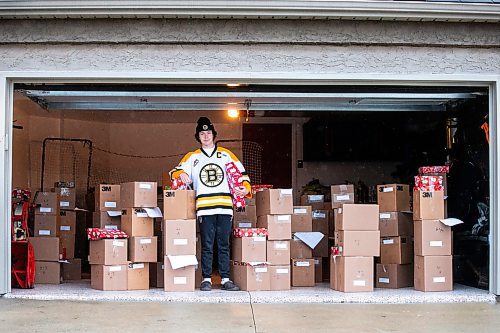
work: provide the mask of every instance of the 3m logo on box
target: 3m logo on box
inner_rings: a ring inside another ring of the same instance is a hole
[[[432,192],[422,192],[422,197],[425,198],[431,198],[433,197]]]
[[[237,207],[235,210],[236,212],[241,213],[245,213],[246,211],[245,207]]]
[[[175,197],[175,192],[173,191],[166,191],[165,193],[165,197],[169,198],[173,197],[171,198]]]
[[[397,192],[398,191],[403,191],[404,188],[402,187],[404,186],[398,185],[396,187]]]
[[[101,189],[102,192],[111,192],[112,190],[111,186],[102,186]]]

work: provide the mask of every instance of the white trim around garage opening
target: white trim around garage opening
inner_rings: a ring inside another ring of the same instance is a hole
[[[128,83],[132,80],[138,84],[171,84],[176,83],[195,84],[220,84],[234,82],[251,84],[330,85],[347,85],[351,84],[378,85],[445,86],[481,86],[490,88],[490,200],[491,204],[490,211],[490,292],[500,296],[500,235],[498,222],[499,218],[500,194],[498,196],[500,155],[498,149],[497,115],[500,111],[500,88],[500,76],[496,75],[409,75],[353,74],[346,75],[303,73],[251,73],[245,72],[211,73],[179,72],[175,73],[89,72],[0,72],[0,95],[6,103],[0,103],[0,140],[0,175],[4,176],[0,181],[0,212],[3,212],[0,228],[0,294],[11,292],[10,281],[10,194],[12,183],[11,157],[12,151],[10,136],[12,131],[11,125],[13,110],[13,83]]]

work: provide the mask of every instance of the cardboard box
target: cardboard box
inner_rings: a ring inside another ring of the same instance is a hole
[[[190,292],[194,291],[195,287],[195,266],[188,266],[179,268],[174,270],[171,266],[169,258],[166,255],[164,258],[164,291],[177,292],[181,291],[186,292]]]
[[[312,251],[313,258],[314,257],[328,257],[330,252],[329,251],[328,241],[328,237],[324,236],[321,240]]]
[[[59,188],[51,189],[52,193],[53,192],[59,193],[60,197],[60,209],[75,209],[76,205],[76,190],[77,189],[73,188],[61,187],[63,188]]]
[[[231,266],[231,274],[235,283],[239,286],[241,290],[248,291],[268,291],[271,289],[270,272],[268,265],[257,265],[253,266],[245,264],[233,262]]]
[[[128,263],[127,268],[127,290],[149,290],[149,263]]]
[[[414,286],[416,290],[423,291],[453,291],[453,275],[452,256],[415,256],[414,271]]]
[[[270,274],[270,291],[291,290],[291,275],[290,264],[286,265],[274,265],[268,266]]]
[[[152,263],[149,264],[149,285],[150,287],[159,288],[164,288],[164,261],[160,262]]]
[[[402,265],[396,264],[376,264],[376,273],[375,288],[385,288],[394,289],[401,288],[412,287],[414,283],[414,277],[413,273],[414,267],[413,263],[409,264]]]
[[[267,240],[267,262],[271,265],[290,265],[290,240]]]
[[[380,256],[380,231],[349,231],[335,231],[335,245],[341,247],[342,249],[341,255],[349,257],[358,256],[364,257],[375,256]]]
[[[409,185],[399,184],[389,184],[387,185],[377,185],[377,201],[380,207],[380,212],[410,212],[410,198]]]
[[[65,259],[71,259],[75,257],[75,233],[71,232],[61,232],[59,238],[59,244],[60,258]]]
[[[293,213],[291,217],[292,221],[291,229],[292,233],[295,232],[309,232],[313,231],[312,228],[312,206],[293,206]]]
[[[81,259],[77,258],[72,258],[74,259],[67,259],[67,263],[62,263],[62,273],[63,281],[72,280],[81,280]]]
[[[303,206],[311,206],[312,210],[323,210],[324,208],[324,195],[319,195],[315,194],[313,195],[302,195],[300,198],[300,205]]]
[[[336,212],[337,209],[334,209],[329,211],[329,228],[328,237],[334,237],[335,229],[335,217],[337,213]]]
[[[315,282],[317,283],[321,283],[323,280],[323,258],[321,257],[316,257],[314,258],[315,276]]]
[[[233,218],[233,228],[255,228],[257,225],[257,221],[256,206],[244,206],[246,207],[235,208]]]
[[[33,245],[35,260],[40,261],[59,261],[59,237],[33,237],[28,240]]]
[[[290,242],[290,254],[291,258],[299,259],[306,258],[312,258],[313,256],[312,249],[303,242],[300,240],[296,239],[292,239]]]
[[[443,191],[435,191],[429,192],[423,191],[417,190],[419,191],[413,191],[413,220],[427,220],[442,219],[445,217],[444,208],[444,195]]]
[[[34,216],[34,233],[35,237],[57,237],[59,234],[60,216],[56,215],[38,215],[38,214]]]
[[[104,239],[96,241],[90,241],[89,252],[89,263],[92,265],[104,265],[108,266],[113,265],[127,265],[127,249],[128,239]]]
[[[189,190],[165,190],[163,193],[163,211],[164,219],[168,220],[187,219],[196,219],[195,191]]]
[[[291,264],[292,268],[292,286],[297,287],[315,287],[315,266],[314,259],[293,259]]]
[[[202,269],[200,264],[199,264],[195,266],[195,286],[201,286],[201,283],[203,279],[202,273]]]
[[[100,184],[96,190],[95,197],[95,211],[117,211],[121,209],[120,202],[120,185]]]
[[[135,263],[158,262],[157,253],[157,237],[153,236],[145,237],[139,236],[135,236],[130,238],[129,243],[129,247],[128,256],[129,260]]]
[[[71,233],[75,234],[76,232],[76,212],[74,211],[61,210],[60,213],[59,228],[59,232],[62,233]]]
[[[38,259],[35,263],[35,284],[61,284],[61,265],[59,262],[45,261],[38,261]]]
[[[122,209],[129,208],[152,208],[157,207],[157,182],[129,182],[127,183],[122,183],[120,186],[120,205]],[[165,203],[165,197],[164,200]]]
[[[196,256],[199,262],[201,262],[202,247],[201,242],[201,235],[202,234],[198,233],[196,235]]]
[[[35,205],[36,203],[35,214],[57,215],[58,217],[60,208],[59,205],[60,197],[59,193],[49,192],[37,192],[34,201]]]
[[[143,209],[139,208],[128,208],[123,210],[122,209],[121,222],[121,230],[125,232],[129,237],[138,236],[154,236],[154,222],[153,218],[149,217],[147,213]]]
[[[270,189],[266,190],[257,192],[256,196],[257,216],[270,215],[291,215],[293,212],[293,202],[292,189]]]
[[[331,208],[333,209],[340,208],[344,204],[354,203],[354,185],[331,185]]]
[[[330,256],[330,288],[343,292],[366,292],[373,291],[374,267],[374,257],[350,257]]]
[[[414,232],[413,219],[413,213],[391,212],[381,212],[379,215],[379,229],[381,233],[381,237],[396,236],[413,236]]]
[[[382,264],[408,264],[412,263],[413,257],[413,245],[412,241],[410,237],[402,236],[398,236],[394,237],[383,237],[380,242],[380,259]]]
[[[452,232],[451,227],[447,226],[438,220],[420,220],[414,221],[415,255],[418,256],[441,256],[452,255]]]
[[[256,200],[255,195],[250,198],[244,198],[245,202],[245,205],[248,206],[256,206]]]
[[[266,237],[233,237],[232,242],[232,259],[237,262],[245,263],[252,262],[266,262]]]
[[[346,230],[361,231],[374,231],[379,230],[379,206],[370,204],[344,204],[341,208],[335,209],[335,230],[338,231]]]
[[[121,230],[121,211],[119,215],[115,216],[111,216],[110,214],[118,214],[117,211],[100,211],[98,212],[94,212],[93,215],[93,227],[97,228],[106,229],[116,229]]]
[[[291,215],[264,215],[258,217],[257,222],[257,228],[266,228],[268,232],[268,240],[284,240],[291,239]]]
[[[180,255],[196,255],[196,220],[192,219],[193,220],[167,220],[163,221],[163,247],[165,255],[171,255],[175,256]]]
[[[91,288],[99,290],[108,291],[123,291],[127,290],[127,264],[121,265],[111,265],[107,266],[103,265],[91,265]]]

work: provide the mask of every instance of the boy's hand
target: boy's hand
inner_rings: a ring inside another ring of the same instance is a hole
[[[247,195],[250,192],[243,186],[239,186],[241,187],[235,187],[234,190],[234,194],[237,196],[243,197]]]
[[[184,172],[180,174],[179,177],[182,181],[183,183],[187,184],[191,184],[192,182],[192,181],[188,174]]]

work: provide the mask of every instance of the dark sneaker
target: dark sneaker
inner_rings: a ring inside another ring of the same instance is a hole
[[[231,281],[228,281],[222,285],[221,290],[232,291],[240,291],[240,288],[235,284]]]
[[[211,291],[212,289],[212,284],[208,281],[203,281],[200,286],[200,291]]]

